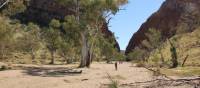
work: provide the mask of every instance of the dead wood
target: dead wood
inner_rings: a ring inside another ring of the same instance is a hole
[[[183,78],[175,79],[168,76],[167,75],[153,69],[147,67],[143,67],[146,69],[154,73],[158,73],[160,75],[156,77],[158,78],[152,80],[140,82],[129,83],[121,84],[121,86],[133,86],[137,87],[139,85],[144,87],[145,88],[156,88],[165,86],[169,87],[167,86],[179,86],[184,85],[191,86],[195,88],[200,88],[200,76],[198,77]]]

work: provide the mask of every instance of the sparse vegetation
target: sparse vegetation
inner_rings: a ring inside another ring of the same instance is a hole
[[[7,83],[11,81],[20,88],[27,87],[31,84],[30,88],[41,87],[45,85],[41,84],[46,81],[48,86],[55,87],[60,86],[59,83],[63,86],[71,88],[72,86],[67,84],[74,84],[73,87],[81,86],[85,87],[92,85],[93,88],[98,87],[101,85],[111,88],[132,87],[141,87],[136,84],[145,84],[145,87],[151,88],[162,87],[170,85],[187,85],[197,88],[199,88],[200,64],[200,13],[194,5],[190,3],[185,5],[183,1],[183,6],[178,6],[179,1],[174,1],[177,3],[169,5],[170,9],[179,8],[184,9],[182,13],[177,10],[173,10],[179,13],[174,16],[177,23],[172,22],[162,25],[165,19],[163,14],[158,20],[155,16],[157,24],[154,24],[154,20],[148,19],[152,23],[145,24],[144,29],[138,31],[135,35],[142,35],[141,39],[135,40],[134,39],[133,50],[125,54],[120,51],[115,35],[109,29],[109,23],[113,16],[117,14],[121,9],[122,6],[128,3],[128,0],[45,0],[1,0],[0,3],[0,79],[0,86],[14,86]],[[158,13],[153,14],[153,16],[163,12],[159,10]],[[126,60],[131,61],[131,65],[129,62],[122,62]],[[177,5],[176,7],[171,8],[173,5]],[[166,25],[166,29],[162,26]],[[136,39],[140,37],[132,37]],[[107,75],[105,78],[105,71]],[[90,85],[87,84],[91,81]],[[184,79],[178,79],[182,77]],[[140,80],[145,82],[139,82]],[[103,84],[107,82],[109,84]]]
[[[171,69],[167,69],[165,68],[161,69],[161,72],[169,76],[177,76],[184,77],[199,76],[200,74],[200,72],[199,67],[177,67],[179,68]]]
[[[64,7],[71,6],[70,9],[74,11],[74,14],[66,14],[66,16],[61,19],[60,17],[50,18],[48,19],[50,20],[48,25],[43,24],[38,22],[32,21],[27,20],[26,16],[24,16],[29,8],[28,8],[32,1],[17,0],[17,1],[7,3],[2,7],[0,11],[1,15],[0,23],[1,23],[0,27],[1,31],[0,44],[1,49],[0,55],[1,61],[5,61],[10,62],[8,61],[18,62],[16,59],[21,63],[33,62],[36,63],[46,64],[45,62],[49,61],[51,65],[52,64],[60,63],[64,62],[69,63],[80,61],[80,67],[90,66],[91,62],[97,58],[101,58],[101,61],[104,60],[110,61],[125,58],[117,50],[115,46],[116,40],[115,42],[112,33],[107,40],[108,35],[102,32],[103,28],[107,28],[107,19],[111,16],[107,14],[116,14],[118,11],[121,5],[126,4],[127,0],[117,1],[112,1],[107,2],[107,0],[99,1],[83,1],[77,0],[71,1],[63,0],[59,0],[55,2],[52,2],[59,6],[61,2]],[[69,3],[74,4],[72,7]],[[21,58],[26,58],[25,61]],[[92,6],[94,8],[88,8]],[[8,60],[4,60],[5,57]],[[67,3],[62,3],[64,2],[69,2]],[[26,55],[29,54],[30,56]],[[46,59],[47,61],[43,60]]]
[[[108,88],[118,88],[119,84],[118,86],[118,82],[113,79],[110,75],[110,74],[107,73],[107,77],[110,81],[111,82],[108,86]]]

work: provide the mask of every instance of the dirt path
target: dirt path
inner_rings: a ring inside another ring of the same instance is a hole
[[[129,63],[118,64],[118,71],[115,71],[114,64],[97,63],[93,63],[90,69],[84,68],[80,69],[74,68],[78,66],[72,65],[45,65],[41,66],[33,65],[15,65],[18,67],[23,68],[23,70],[14,70],[0,71],[0,88],[108,88],[108,84],[112,83],[111,82],[108,78],[108,73],[113,79],[113,80],[117,81],[120,86],[121,84],[120,88],[142,88],[146,85],[140,85],[142,84],[131,86],[122,86],[122,84],[128,84],[138,82],[150,81],[154,79],[153,78],[152,73],[144,68],[134,67]],[[193,88],[192,86],[178,85],[180,86],[175,86],[171,87],[167,86],[163,87],[163,86],[158,88]],[[80,75],[79,71],[81,71],[82,69],[82,73]]]
[[[149,81],[153,79],[152,73],[145,69],[144,68],[134,67],[129,63],[125,63],[121,64],[118,65],[118,71],[115,71],[114,64],[97,63],[93,63],[90,69],[85,68],[79,69],[73,69],[74,65],[53,65],[55,66],[49,65],[38,66],[36,65],[17,65],[17,66],[22,68],[23,66],[23,70],[14,70],[0,71],[0,88],[107,88],[107,84],[111,83],[109,79],[108,78],[108,74],[116,81],[121,85],[124,84],[139,82]],[[136,86],[120,86],[120,88],[144,88],[142,87],[146,85],[140,85]],[[163,88],[192,88],[194,87],[187,86],[183,86],[179,86],[171,87],[168,86],[164,87],[160,87]],[[81,71],[82,69],[82,74],[76,73],[80,71]]]
[[[146,81],[151,79],[151,75],[148,71],[143,68],[131,67],[131,63],[124,63],[119,65],[118,71],[115,71],[114,66],[113,64],[104,64],[96,63],[92,65],[90,69],[85,68],[83,69],[77,69],[79,70],[83,70],[82,74],[60,74],[56,73],[48,74],[48,72],[52,72],[59,69],[61,67],[67,67],[63,66],[57,66],[59,67],[54,66],[55,70],[49,69],[42,69],[38,70],[34,69],[24,70],[12,70],[4,71],[0,72],[0,88],[98,88],[102,87],[103,88],[102,84],[109,84],[110,82],[107,77],[107,73],[109,74],[116,80],[121,84],[125,83],[129,83],[141,81]],[[43,66],[43,68],[47,67],[50,68],[54,68],[51,66]]]

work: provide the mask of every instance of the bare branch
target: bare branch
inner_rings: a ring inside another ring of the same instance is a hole
[[[199,88],[200,84],[199,85],[200,81],[200,76],[196,77],[186,78],[173,79],[173,78],[167,76],[167,75],[160,72],[147,67],[143,67],[146,69],[150,71],[158,73],[159,75],[165,77],[163,78],[159,78],[152,80],[140,82],[129,83],[121,84],[121,86],[130,86],[143,85],[141,84],[148,86],[148,88],[153,88],[157,87],[156,88],[160,86],[162,87],[165,86],[174,86],[183,85],[187,85],[194,86],[194,88]]]
[[[111,16],[107,21],[106,23],[109,24],[111,19],[113,18]]]
[[[10,0],[6,0],[1,6],[0,4],[0,9],[5,6],[9,1],[10,3]]]

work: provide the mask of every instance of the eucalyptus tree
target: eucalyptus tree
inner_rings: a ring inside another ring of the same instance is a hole
[[[61,46],[60,51],[61,56],[64,57],[67,62],[68,63],[72,63],[75,59],[76,55],[79,55],[79,51],[81,50],[77,50],[80,48],[80,41],[79,39],[80,35],[79,33],[80,29],[76,20],[75,16],[73,15],[69,15],[65,17],[64,21],[61,26],[63,27],[61,29],[65,32],[62,32],[62,42]],[[78,59],[77,57],[76,59]]]
[[[116,60],[117,60],[116,55],[117,57],[117,53],[118,53],[116,48],[114,47],[113,47],[115,43],[113,41],[109,41],[109,39],[102,38],[102,40],[100,44],[102,44],[100,46],[101,50],[100,48],[101,52],[101,53],[105,58],[108,64],[109,63],[111,62],[109,61]]]
[[[177,48],[176,48],[174,43],[172,43],[177,40],[175,39],[173,39],[173,42],[171,41],[168,39],[169,42],[171,46],[170,45],[171,58],[172,65],[171,68],[176,68],[178,65],[178,61]]]
[[[11,46],[11,42],[13,38],[13,34],[14,30],[7,20],[1,17],[0,18],[0,58],[3,59],[5,58],[6,50],[9,50],[6,48],[8,48],[10,44]]]
[[[19,42],[23,51],[30,53],[30,54],[32,58],[32,60],[35,60],[36,54],[36,52],[40,49],[41,45],[41,39],[40,30],[39,26],[32,23],[29,23],[25,28],[25,33],[22,34],[25,35],[18,40],[21,42]]]
[[[69,4],[73,4],[74,7],[69,10],[74,11],[75,14],[74,14],[77,25],[80,30],[79,32],[81,39],[80,38],[82,47],[81,53],[82,51],[82,57],[80,61],[80,66],[78,67],[85,67],[85,66],[89,67],[91,62],[91,59],[93,59],[89,57],[91,57],[90,51],[92,50],[93,44],[92,42],[90,45],[88,39],[89,41],[90,32],[95,30],[98,31],[100,31],[102,26],[105,21],[105,19],[109,19],[107,18],[111,16],[109,15],[116,14],[119,10],[120,6],[128,2],[126,1],[128,0],[70,0],[72,1],[66,0],[57,0],[61,3],[65,5]],[[96,34],[92,34],[93,36],[94,38]],[[97,33],[99,32],[95,32]]]
[[[129,53],[127,57],[129,58],[127,59],[138,61],[142,61],[140,60],[144,61],[144,54],[147,53],[146,50],[142,49],[138,47],[137,47],[130,53]]]
[[[62,44],[60,33],[60,29],[59,29],[61,25],[59,21],[54,19],[50,22],[49,27],[50,28],[45,29],[44,39],[48,50],[50,51],[51,56],[51,60],[50,64],[54,64],[55,60],[54,62],[55,56],[56,51],[59,49],[61,42]]]
[[[26,10],[26,5],[25,4],[27,3],[24,3],[29,1],[21,0],[3,0],[1,1],[0,2],[1,3],[3,4],[0,5],[0,9],[2,9],[2,14],[8,16],[13,16]]]
[[[161,32],[159,30],[152,28],[151,27],[147,33],[145,33],[145,36],[148,38],[146,40],[142,41],[143,46],[145,46],[145,49],[146,47],[148,52],[153,52],[154,53],[156,49],[159,51],[161,59],[160,58],[161,64],[162,66],[164,63],[164,59],[162,51],[161,51],[163,47],[164,40],[163,40]]]

